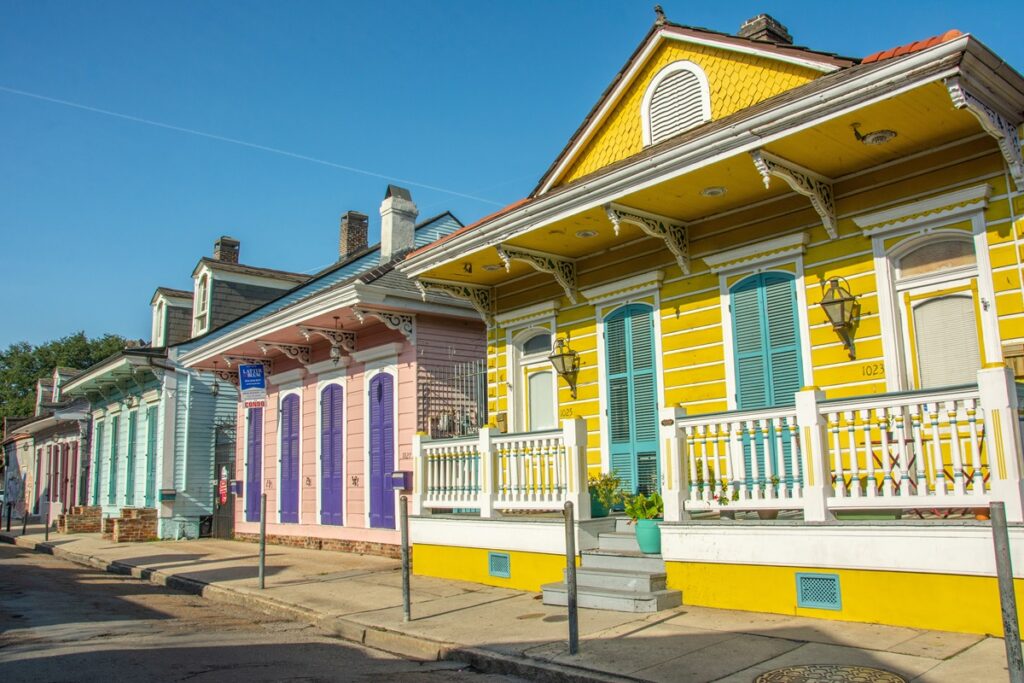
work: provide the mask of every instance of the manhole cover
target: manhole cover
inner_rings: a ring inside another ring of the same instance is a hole
[[[907,683],[904,678],[894,673],[869,667],[840,665],[813,664],[786,667],[770,671],[762,674],[755,679],[755,683]]]

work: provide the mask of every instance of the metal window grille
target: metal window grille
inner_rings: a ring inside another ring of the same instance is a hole
[[[448,438],[475,435],[487,421],[487,374],[486,359],[434,366],[420,364],[418,371],[418,430],[426,433],[432,438]]]
[[[839,576],[835,574],[825,574],[799,573],[796,576],[797,586],[797,603],[798,607],[835,610],[841,610],[841,594]]]
[[[488,572],[490,576],[501,578],[510,578],[511,572],[510,554],[506,553],[489,552],[488,557]]]

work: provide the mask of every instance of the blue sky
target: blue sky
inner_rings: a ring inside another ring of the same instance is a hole
[[[79,330],[149,338],[149,299],[156,286],[189,288],[192,267],[222,233],[241,239],[243,263],[302,272],[315,271],[336,259],[338,216],[350,208],[371,214],[371,242],[378,238],[378,208],[388,180],[409,186],[424,218],[449,208],[466,224],[528,193],[655,19],[651,1],[507,2],[68,2],[5,0],[0,6],[0,299],[0,348],[21,339],[38,343]],[[788,26],[798,45],[859,56],[955,28],[973,33],[1018,70],[1024,70],[1017,3],[913,2],[755,2],[701,3],[661,0],[668,19],[734,33],[745,18],[767,11]],[[297,156],[236,144],[220,138],[242,141]]]

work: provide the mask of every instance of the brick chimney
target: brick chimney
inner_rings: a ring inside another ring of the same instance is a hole
[[[380,214],[382,219],[381,230],[381,263],[386,263],[390,261],[396,256],[411,249],[414,244],[415,221],[418,215],[418,208],[412,200],[409,190],[393,185],[388,185],[386,195],[380,207]]]
[[[786,45],[793,45],[793,40],[786,27],[770,15],[760,14],[744,22],[738,32],[738,36],[758,41]]]
[[[355,211],[349,211],[341,216],[339,235],[339,261],[344,261],[367,248],[368,234],[368,215]]]
[[[227,263],[239,263],[240,241],[228,236],[221,236],[215,243],[213,257],[215,260]]]

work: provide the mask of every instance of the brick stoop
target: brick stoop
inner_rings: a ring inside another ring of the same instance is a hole
[[[117,518],[111,517],[102,518],[101,525],[101,537],[106,540],[111,540],[113,536],[114,522]]]
[[[308,549],[347,552],[369,555],[381,556],[393,559],[401,559],[401,547],[397,545],[375,542],[323,538],[308,536],[274,535],[268,534],[265,541],[269,544]],[[259,543],[259,538],[258,534],[235,532],[234,540],[239,541]]]
[[[121,517],[113,519],[112,524],[111,540],[116,543],[127,542],[143,542],[157,539],[157,510],[152,508],[122,508]]]
[[[76,506],[71,508],[70,512],[62,514],[58,517],[58,532],[64,534],[87,533],[96,533],[101,532],[101,519],[102,515],[100,506]]]

